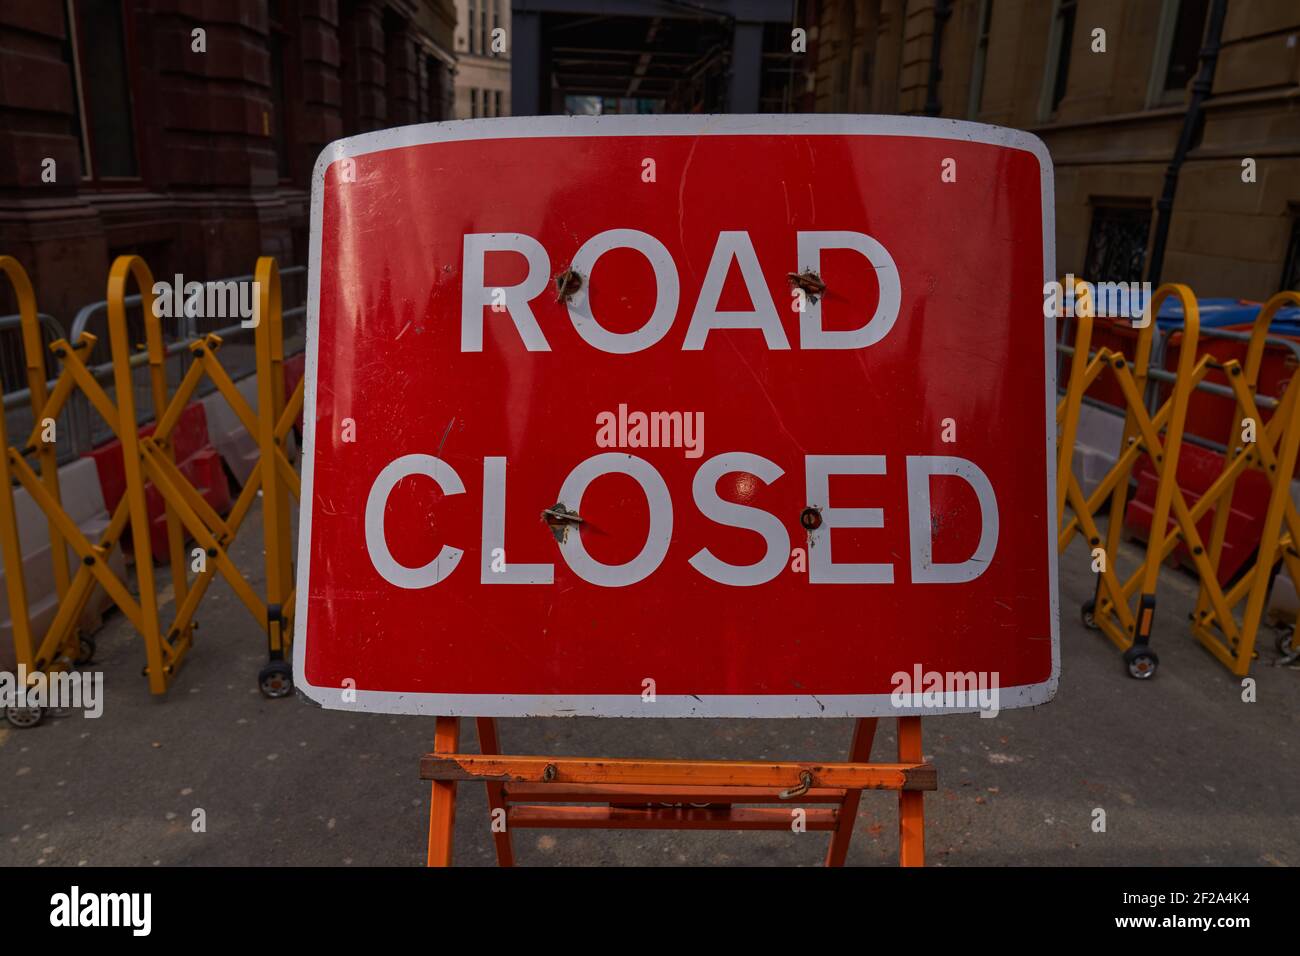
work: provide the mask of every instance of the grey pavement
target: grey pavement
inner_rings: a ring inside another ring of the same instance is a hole
[[[103,717],[53,716],[32,730],[0,729],[0,865],[421,865],[425,846],[430,785],[418,779],[418,757],[432,745],[432,719],[328,712],[297,698],[265,700],[254,685],[264,655],[264,635],[224,582],[216,583],[201,609],[197,643],[166,699],[153,699],[140,673],[144,645],[116,612],[97,636],[107,700]],[[1156,636],[1162,667],[1150,682],[1128,679],[1115,647],[1080,624],[1077,606],[1093,592],[1087,550],[1078,544],[1062,559],[1062,679],[1052,703],[983,720],[975,715],[926,719],[924,752],[937,766],[940,790],[926,796],[928,863],[940,865],[1294,865],[1300,862],[1298,727],[1300,720],[1300,670],[1276,666],[1273,631],[1261,631],[1255,703],[1243,703],[1240,683],[1194,641],[1186,627],[1196,583],[1181,572],[1163,571]],[[853,728],[847,720],[612,720],[576,719],[502,719],[499,729],[506,752],[569,755],[769,759],[843,759]],[[821,861],[829,837],[818,833],[525,830],[514,834],[518,861],[525,865],[815,865]],[[849,858],[850,865],[894,865],[897,852],[897,800],[893,794],[866,793]],[[455,863],[490,866],[494,860],[483,787],[462,783],[457,811]],[[260,565],[260,540],[249,535],[234,546],[241,568]],[[893,759],[893,721],[881,720],[874,758]],[[472,721],[462,722],[462,748],[477,748]],[[204,810],[206,833],[191,829],[196,808]],[[1106,832],[1092,830],[1097,808],[1106,811]],[[258,527],[254,512],[244,534]]]

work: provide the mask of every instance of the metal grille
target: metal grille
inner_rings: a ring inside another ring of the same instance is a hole
[[[1141,281],[1143,277],[1147,244],[1151,223],[1151,209],[1132,206],[1110,206],[1100,205],[1094,207],[1083,276],[1094,282],[1117,281]]]

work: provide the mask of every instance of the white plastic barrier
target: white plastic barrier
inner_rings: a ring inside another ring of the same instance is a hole
[[[1116,451],[1121,445],[1123,437],[1124,415],[1118,410],[1113,412],[1085,403],[1080,406],[1080,416],[1074,452],[1072,458],[1072,468],[1085,495],[1089,496],[1114,465],[1117,459]]]
[[[24,488],[15,488],[14,498],[23,556],[23,565],[33,634],[38,638],[45,633],[57,610],[58,596],[54,581],[51,548],[46,517]],[[59,469],[62,503],[67,513],[91,541],[97,541],[109,524],[110,516],[105,506],[95,463],[89,459],[79,459]],[[0,670],[13,671],[15,664],[11,617],[6,590],[3,585],[4,573],[0,568]],[[102,613],[113,601],[96,585],[80,621],[83,635],[91,634],[100,627]],[[119,577],[125,577],[125,560],[120,548],[114,548],[109,559],[110,566]],[[70,570],[75,573],[81,562],[68,546]]]
[[[219,392],[214,391],[201,399],[205,412],[210,441],[241,485],[246,482],[258,460],[258,447],[255,437],[246,430],[239,418]],[[257,407],[257,387],[256,376],[249,376],[235,382],[236,388],[253,409]]]

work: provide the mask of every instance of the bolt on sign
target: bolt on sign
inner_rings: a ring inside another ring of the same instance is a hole
[[[538,117],[436,124],[369,133],[330,145],[313,176],[303,513],[295,656],[295,683],[325,707],[428,715],[849,716],[975,711],[969,700],[898,693],[902,676],[990,677],[1003,707],[1040,704],[1054,695],[1059,669],[1055,562],[1053,330],[1040,291],[1053,276],[1052,163],[1039,139],[1018,131],[933,119],[834,116]]]

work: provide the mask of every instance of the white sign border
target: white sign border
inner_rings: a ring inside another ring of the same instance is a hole
[[[332,142],[321,152],[312,173],[301,498],[293,652],[294,684],[311,700],[328,709],[395,714],[462,717],[522,717],[526,716],[843,718],[974,713],[978,708],[895,707],[890,694],[852,695],[658,695],[654,702],[643,701],[638,687],[626,694],[589,696],[410,693],[349,689],[353,700],[344,700],[344,689],[309,684],[304,671],[307,635],[319,331],[323,191],[326,168],[340,160],[410,146],[469,140],[600,136],[799,135],[900,136],[972,142],[1023,150],[1035,155],[1040,168],[1043,233],[1044,284],[1055,280],[1054,166],[1044,142],[1026,131],[969,122],[926,117],[822,114],[727,114],[576,117],[554,116],[465,120],[407,126],[362,134]],[[1060,654],[1056,511],[1055,320],[1040,313],[1044,330],[1046,448],[1048,462],[1045,504],[1050,595],[1052,662],[1050,677],[1042,683],[999,688],[997,706],[1002,709],[1039,705],[1053,699],[1059,682]]]

